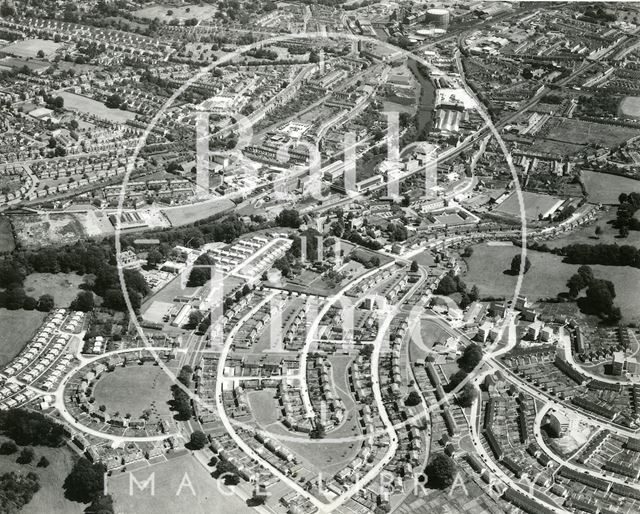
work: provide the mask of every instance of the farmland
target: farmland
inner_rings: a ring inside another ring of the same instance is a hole
[[[463,277],[468,286],[477,285],[482,298],[488,296],[511,298],[514,293],[518,277],[503,273],[510,267],[511,258],[520,252],[520,248],[513,246],[491,246],[482,244],[475,246],[473,256],[467,260],[469,270]],[[577,265],[563,263],[561,257],[552,254],[528,250],[527,256],[531,262],[531,268],[523,279],[521,293],[534,301],[545,298],[555,297],[560,293],[567,291],[566,282],[577,270]],[[640,270],[635,268],[595,265],[591,267],[596,277],[613,281],[617,295],[615,302],[620,306],[625,321],[630,322],[640,320],[640,306],[637,301],[637,285],[640,281]]]
[[[582,178],[588,193],[588,199],[589,203],[617,204],[620,193],[628,193],[640,190],[640,181],[617,175],[607,174],[584,170],[582,172]]]
[[[15,310],[9,310],[2,308],[0,311],[0,331],[3,335],[2,342],[0,345],[0,365],[6,364],[21,351],[24,346],[33,336],[41,324],[45,317],[45,313],[37,311]]]

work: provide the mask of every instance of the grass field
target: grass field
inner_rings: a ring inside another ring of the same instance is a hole
[[[193,514],[249,514],[256,511],[246,506],[246,503],[235,496],[228,496],[230,491],[217,483],[204,468],[192,455],[188,454],[133,472],[133,476],[140,483],[150,478],[153,472],[155,488],[152,496],[149,486],[141,492],[135,484],[130,490],[131,477],[129,473],[117,473],[108,478],[108,491],[114,497],[115,511],[119,514],[138,514],[144,512],[152,512],[156,514],[174,514],[178,512]]]
[[[544,137],[553,140],[576,145],[587,145],[592,143],[596,143],[606,147],[609,147],[627,140],[637,134],[637,130],[632,128],[620,126],[600,124],[576,119],[564,118],[554,125]]]
[[[551,248],[562,247],[571,244],[609,244],[632,245],[640,248],[640,231],[630,231],[629,236],[623,239],[618,237],[618,230],[611,226],[610,222],[616,219],[616,208],[612,208],[600,218],[595,224],[572,231],[560,238],[545,241],[545,244]],[[601,227],[603,232],[597,239],[595,235],[595,229],[596,225]]]
[[[620,114],[626,117],[636,118],[640,118],[640,97],[636,96],[626,96],[621,102],[618,109]]]
[[[197,5],[187,5],[179,7],[174,6],[158,5],[144,8],[133,12],[134,16],[149,19],[159,18],[160,20],[169,21],[173,19],[183,19],[196,18],[199,20],[205,20],[214,16],[218,9],[213,5]],[[167,13],[171,11],[171,16]]]
[[[11,224],[9,219],[5,217],[0,217],[0,252],[12,252],[15,248],[15,240],[12,231]]]
[[[167,403],[170,398],[170,388],[174,381],[159,366],[149,363],[142,365],[133,364],[126,367],[118,367],[112,372],[103,375],[97,383],[94,389],[95,402],[98,406],[105,405],[107,413],[112,415],[117,411],[123,416],[129,412],[135,420],[140,417],[145,409],[151,409],[152,413],[151,421],[174,417]]]
[[[42,50],[47,58],[54,55],[57,49],[63,45],[50,40],[36,39],[27,39],[13,42],[1,48],[0,49],[2,52],[19,57],[35,58],[40,50]]]
[[[39,447],[34,447],[36,456],[33,463],[29,465],[20,465],[15,462],[17,455],[0,455],[0,468],[4,474],[13,471],[20,473],[34,472],[38,475],[41,488],[34,496],[31,502],[20,510],[20,514],[81,514],[86,506],[82,504],[65,500],[62,487],[64,480],[73,467],[74,457],[73,453],[66,447],[57,448]],[[49,459],[50,465],[46,468],[39,468],[35,465],[42,455]],[[7,438],[1,438],[0,441],[4,442]]]
[[[595,204],[599,203],[606,204],[619,204],[618,198],[621,193],[629,193],[635,191],[640,191],[640,181],[621,176],[596,172],[592,171],[582,170],[582,178],[588,193],[588,201]]]
[[[44,245],[60,243],[65,244],[73,243],[86,235],[85,229],[76,216],[72,214],[55,213],[53,214],[30,214],[26,215],[22,214],[12,215],[12,220],[18,241],[24,248],[38,248]]]
[[[518,277],[503,273],[510,267],[511,258],[520,252],[520,248],[513,246],[489,246],[484,244],[475,246],[473,256],[467,260],[469,268],[463,279],[468,286],[478,285],[481,296],[502,296],[508,298],[513,296]],[[555,297],[560,293],[567,291],[566,282],[576,271],[579,266],[563,263],[561,257],[551,254],[529,250],[527,255],[532,265],[523,280],[521,293],[533,301],[547,297]],[[617,295],[615,301],[620,307],[625,321],[630,322],[640,320],[640,304],[637,300],[637,285],[640,281],[640,269],[625,267],[594,265],[592,269],[597,278],[610,280],[614,283]]]
[[[561,204],[563,200],[552,196],[524,191],[522,193],[525,211],[525,216],[527,220],[537,220],[541,214],[543,217],[547,212]],[[494,211],[520,218],[520,206],[517,194],[514,192],[495,209]]]
[[[75,109],[81,112],[95,115],[101,118],[107,119],[114,122],[120,123],[124,123],[135,118],[135,113],[118,109],[111,109],[107,107],[102,103],[87,97],[64,91],[58,94],[64,99],[65,108]]]
[[[60,273],[56,274],[46,273],[33,273],[26,277],[24,284],[25,292],[30,296],[37,298],[44,294],[53,294],[56,307],[68,307],[80,290],[79,285],[83,283],[83,277],[74,273]]]
[[[0,366],[6,364],[20,352],[25,345],[33,336],[45,318],[47,314],[37,311],[11,310],[0,308],[0,334],[4,334],[0,343]]]
[[[173,226],[179,226],[191,223],[231,210],[236,205],[231,201],[224,198],[216,198],[202,202],[167,208],[162,211]]]

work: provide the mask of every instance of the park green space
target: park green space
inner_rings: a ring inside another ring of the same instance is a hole
[[[462,278],[468,286],[478,285],[481,297],[500,297],[511,298],[514,293],[518,277],[503,272],[509,269],[512,258],[522,250],[518,246],[475,245],[472,257],[467,259],[468,270]],[[520,293],[534,301],[546,298],[554,298],[560,293],[567,292],[566,281],[577,271],[578,265],[563,263],[562,257],[553,254],[528,250],[527,256],[531,262],[531,267],[524,277]],[[637,288],[640,281],[640,269],[628,267],[593,265],[592,269],[597,278],[613,281],[617,294],[615,302],[621,309],[624,321],[629,322],[640,320],[640,304],[637,300]]]
[[[626,96],[621,102],[619,106],[619,113],[626,117],[636,118],[640,118],[640,96]]]
[[[174,382],[170,376],[160,367],[149,363],[143,365],[131,364],[125,367],[116,367],[114,371],[103,374],[96,384],[94,390],[95,404],[99,406],[104,405],[108,414],[113,415],[117,412],[122,416],[129,414],[135,419],[139,418],[147,408],[151,411],[150,421],[170,418],[174,415],[169,408],[168,402],[171,397],[170,389]]]
[[[169,461],[156,464],[132,472],[133,477],[141,484],[153,475],[155,486],[153,495],[149,486],[141,492],[135,482],[130,490],[131,477],[129,473],[116,473],[107,479],[108,489],[114,499],[115,511],[121,514],[151,513],[158,514],[173,514],[178,513],[201,514],[223,513],[248,514],[256,511],[246,506],[246,503],[234,495],[230,495],[231,491],[223,485],[219,485],[210,475],[210,471],[206,470],[190,453],[170,459]]]
[[[0,253],[5,252],[12,252],[15,248],[15,241],[12,230],[11,224],[9,219],[5,217],[0,217]]]
[[[37,299],[44,294],[51,294],[54,298],[56,307],[68,307],[81,289],[79,287],[83,282],[83,277],[74,273],[32,273],[25,278],[24,287],[26,294]]]
[[[124,123],[135,118],[135,113],[119,109],[110,109],[103,103],[87,97],[66,91],[58,93],[64,100],[64,104],[65,108],[78,110],[83,113],[91,114],[118,123]]]
[[[15,472],[22,474],[33,472],[39,476],[40,489],[34,496],[30,502],[20,510],[20,514],[81,514],[85,510],[86,505],[70,501],[64,497],[63,484],[66,477],[73,467],[75,457],[71,450],[65,447],[55,448],[34,446],[35,458],[32,464],[22,465],[15,462],[18,454],[8,455],[0,455],[0,467],[1,473]],[[37,468],[36,464],[41,456],[45,456],[51,464],[45,468]],[[5,442],[7,438],[1,438],[0,442]]]

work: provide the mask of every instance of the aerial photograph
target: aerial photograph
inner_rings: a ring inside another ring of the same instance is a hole
[[[0,514],[640,514],[640,1],[360,0],[0,0]]]

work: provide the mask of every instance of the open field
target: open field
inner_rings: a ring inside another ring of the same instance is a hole
[[[135,118],[135,113],[118,109],[111,109],[107,107],[102,103],[87,97],[64,91],[59,94],[64,100],[65,108],[71,109],[75,109],[81,112],[91,114],[101,118],[107,119],[114,122],[124,123]]]
[[[51,213],[43,214],[13,215],[12,220],[18,241],[21,246],[25,248],[37,248],[43,245],[50,244],[65,244],[72,243],[85,236],[85,231],[82,224],[75,215],[71,214]]]
[[[197,5],[186,5],[181,7],[161,5],[157,5],[137,10],[133,14],[138,17],[149,19],[159,18],[160,20],[167,21],[175,19],[183,19],[196,18],[199,20],[205,20],[214,16],[218,9],[213,5]],[[172,14],[167,14],[170,10]]]
[[[105,405],[107,413],[112,415],[117,411],[123,416],[129,412],[135,420],[139,418],[145,409],[151,409],[152,413],[150,421],[169,418],[173,416],[167,403],[171,399],[170,387],[174,383],[161,367],[148,363],[142,365],[133,364],[126,367],[118,367],[112,372],[104,374],[97,383],[94,389],[94,395],[96,399],[96,406]]]
[[[20,473],[35,472],[39,477],[40,489],[34,496],[30,503],[20,510],[20,514],[82,514],[86,505],[70,501],[64,498],[62,487],[64,480],[73,467],[74,455],[71,450],[66,447],[55,448],[43,447],[34,447],[36,456],[32,464],[26,465],[20,465],[15,462],[17,455],[0,455],[0,468],[4,474],[13,471]],[[46,468],[37,468],[36,464],[42,455],[49,459],[50,465]],[[1,438],[0,442],[4,442],[7,438]]]
[[[137,514],[143,512],[152,512],[156,514],[174,514],[178,512],[193,514],[249,514],[256,511],[246,506],[246,503],[230,493],[229,489],[217,483],[197,460],[191,454],[188,454],[132,472],[138,483],[143,483],[153,475],[154,479],[154,494],[151,494],[150,486],[141,491],[136,485],[129,473],[117,473],[108,478],[108,489],[114,500],[115,511],[119,514]],[[130,490],[130,482],[134,483]]]
[[[595,143],[606,147],[614,146],[638,134],[637,130],[632,128],[620,126],[601,124],[575,119],[564,118],[557,121],[551,121],[544,127],[539,144],[546,145],[548,140],[575,145],[584,146]]]
[[[621,192],[628,193],[636,191],[640,191],[640,181],[617,175],[608,174],[591,171],[583,170],[581,174],[584,183],[588,193],[588,200],[590,203],[615,204],[619,203],[618,198]]]
[[[25,292],[30,296],[37,298],[44,294],[50,294],[54,296],[55,304],[56,307],[68,307],[80,290],[79,285],[83,283],[83,277],[74,273],[60,273],[56,274],[46,273],[32,273],[25,278],[24,286]]]
[[[620,114],[626,117],[640,118],[640,97],[636,96],[626,96],[621,102],[618,109]]]
[[[555,208],[564,201],[559,198],[547,195],[523,191],[522,193],[525,212],[525,216],[527,220],[538,220],[540,216],[544,216],[550,211]],[[495,209],[495,211],[513,216],[520,219],[520,206],[517,194],[514,192]]]
[[[503,273],[510,267],[511,258],[520,252],[520,248],[513,246],[489,246],[484,244],[475,246],[473,256],[467,260],[469,269],[463,278],[468,287],[478,286],[481,297],[488,296],[512,298],[518,277]],[[578,265],[563,263],[561,257],[552,254],[528,250],[527,255],[532,265],[528,273],[524,276],[521,293],[533,301],[547,297],[555,297],[560,293],[567,291],[566,283],[570,276],[576,272]],[[614,283],[617,295],[615,301],[620,307],[625,321],[630,322],[640,320],[640,305],[637,301],[637,285],[640,281],[640,269],[624,267],[593,265],[592,269],[597,278],[610,280]]]
[[[2,340],[0,344],[0,365],[6,364],[19,353],[27,342],[31,339],[46,316],[46,313],[37,311],[15,310],[8,310],[0,307],[0,334],[3,334]]]
[[[35,58],[40,50],[44,51],[44,56],[47,58],[54,55],[57,49],[62,46],[61,43],[56,43],[50,40],[36,39],[26,39],[13,42],[0,48],[0,52],[6,53],[18,57],[26,57]]]
[[[233,202],[225,198],[215,198],[203,202],[173,207],[163,209],[163,213],[170,222],[172,226],[179,226],[184,225],[222,213],[231,210],[235,205]]]
[[[15,248],[15,240],[13,235],[12,230],[11,224],[9,219],[5,217],[0,217],[0,252],[12,252]]]
[[[616,219],[616,211],[614,207],[608,212],[604,213],[600,219],[594,224],[572,231],[562,237],[545,241],[545,244],[551,248],[563,247],[572,244],[609,244],[630,245],[640,247],[640,231],[631,230],[627,238],[618,238],[618,230],[611,226],[610,222]],[[595,232],[595,226],[600,226],[604,232],[596,239]]]

